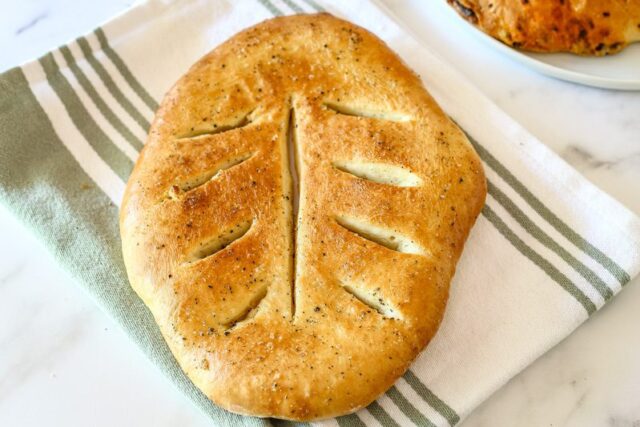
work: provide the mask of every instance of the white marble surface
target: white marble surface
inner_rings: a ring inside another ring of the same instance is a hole
[[[0,206],[0,426],[176,426],[205,426],[211,423],[170,386],[115,326],[54,262],[35,238]],[[612,92],[583,87],[543,77],[500,55],[444,19],[434,10],[433,2],[414,0],[385,0],[419,36],[464,73],[495,102],[600,187],[640,215],[640,92]],[[505,426],[581,426],[640,427],[640,280],[636,279],[615,299],[566,340],[529,367],[483,404],[463,423],[464,427]],[[44,0],[16,1],[4,0],[0,17],[0,71],[24,62],[88,30],[127,7],[134,0]]]

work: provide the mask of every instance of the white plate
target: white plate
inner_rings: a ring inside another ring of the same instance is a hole
[[[541,73],[560,79],[585,85],[609,89],[628,90],[640,90],[640,43],[629,45],[618,54],[602,57],[582,57],[574,54],[562,53],[541,54],[520,51],[510,47],[489,36],[459,16],[455,10],[443,1],[442,6],[448,8],[451,14],[454,14],[460,27],[472,32],[499,51]]]

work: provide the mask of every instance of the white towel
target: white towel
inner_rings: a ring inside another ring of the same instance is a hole
[[[118,246],[117,211],[128,174],[145,137],[153,113],[164,93],[198,58],[240,30],[275,15],[324,10],[357,23],[379,36],[415,70],[441,106],[468,134],[484,162],[489,188],[487,203],[471,233],[452,284],[449,303],[439,332],[403,378],[366,410],[319,424],[453,426],[499,387],[567,335],[616,294],[640,269],[640,219],[606,194],[597,189],[478,91],[458,72],[409,35],[388,13],[368,1],[312,0],[153,0],[140,5],[93,32],[37,60],[0,76],[0,118],[2,153],[0,157],[0,199],[49,244],[60,261],[76,274],[80,282],[170,378],[219,424],[265,424],[269,422],[229,414],[214,406],[196,390],[176,366],[148,312],[127,285]],[[32,129],[9,129],[27,118]],[[30,150],[46,150],[47,156],[34,155]],[[77,190],[83,182],[91,188]]]

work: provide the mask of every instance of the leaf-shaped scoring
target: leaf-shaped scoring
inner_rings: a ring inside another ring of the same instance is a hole
[[[288,212],[290,216],[288,223],[291,240],[291,252],[292,264],[290,277],[291,295],[291,319],[295,317],[296,297],[296,282],[299,275],[300,262],[297,255],[298,225],[301,213],[299,209],[301,184],[299,171],[301,152],[299,139],[297,135],[296,114],[294,106],[295,93],[284,106],[287,110],[284,142],[281,146],[284,151],[282,158],[285,192],[289,207]],[[356,160],[348,161],[332,159],[331,164],[338,169],[351,174],[355,178],[397,187],[419,187],[422,182],[421,178],[407,169],[404,165],[396,165],[385,163],[363,163]],[[356,235],[387,249],[403,253],[425,255],[425,250],[409,238],[394,233],[381,227],[348,217],[339,216],[335,219],[338,224]],[[248,219],[227,231],[223,230],[217,235],[202,241],[185,262],[192,262],[214,256],[245,235],[251,227],[253,219]],[[199,188],[219,176],[221,172],[239,165],[251,158],[254,154],[246,154],[228,159],[221,159],[216,167],[187,181],[175,182],[168,190],[168,197],[173,200],[177,200],[179,196]],[[337,114],[380,121],[388,120],[405,122],[411,120],[406,114],[391,112],[380,112],[360,111],[354,107],[341,104],[339,109],[334,102],[324,102],[327,109]],[[380,308],[394,306],[380,297],[373,300],[349,285],[343,285],[342,289],[352,295],[358,301],[384,316],[395,319],[400,318],[396,310]],[[237,327],[238,319],[244,320],[248,313],[253,313],[266,295],[267,288],[263,287],[257,289],[240,310],[238,317],[221,323],[225,328]],[[229,125],[222,125],[211,131],[198,130],[189,135],[180,136],[178,140],[199,139],[206,135],[214,135],[229,132],[243,128],[250,123],[246,115]]]

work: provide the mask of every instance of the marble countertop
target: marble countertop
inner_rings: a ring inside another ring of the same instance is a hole
[[[0,205],[0,426],[140,426],[210,426],[210,422],[169,384],[105,314],[101,312],[23,226]],[[501,55],[469,34],[449,28],[430,13],[429,3],[416,0],[384,0],[413,29],[414,33],[460,70],[491,99],[592,181],[640,215],[640,92],[616,92],[589,88],[544,77]],[[590,426],[640,427],[640,281],[637,277],[622,293],[575,332],[502,388],[461,423],[465,427],[498,426]],[[128,7],[134,0],[34,0],[27,2],[7,2],[0,17],[0,71],[33,58],[85,32]]]

